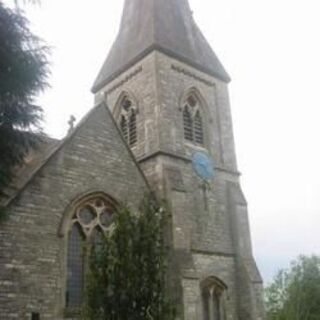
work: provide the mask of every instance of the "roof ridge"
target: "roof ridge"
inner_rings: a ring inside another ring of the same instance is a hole
[[[65,138],[59,141],[59,143],[44,156],[43,160],[39,162],[39,163],[30,173],[26,180],[17,188],[12,188],[16,190],[12,195],[7,198],[2,200],[2,202],[0,198],[0,207],[7,207],[27,186],[33,179],[37,174],[49,161],[66,143],[72,139],[72,138],[78,131],[86,122],[93,112],[99,108],[104,108],[109,115],[115,127],[119,134],[119,135],[133,160],[140,173],[141,173],[144,180],[149,189],[151,189],[149,184],[143,172],[138,163],[131,150],[128,146],[120,132],[118,127],[116,124],[111,112],[105,102],[101,102],[88,111],[87,113],[81,120],[74,129],[74,130],[69,133]]]
[[[99,107],[99,105],[97,105],[89,111],[88,112],[77,125],[71,133],[69,134],[63,139],[58,142],[53,149],[48,152],[48,153],[31,172],[26,180],[22,183],[20,187],[16,188],[16,192],[3,201],[3,203],[0,202],[0,207],[7,207],[25,188],[33,179],[35,176],[45,165],[62,146],[69,141],[83,124],[90,115],[95,109]]]

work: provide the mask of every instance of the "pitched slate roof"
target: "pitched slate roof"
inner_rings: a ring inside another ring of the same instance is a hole
[[[0,195],[0,207],[4,207],[14,199],[17,194],[38,170],[47,159],[50,154],[58,147],[61,142],[58,140],[49,137],[45,137],[42,141],[39,147],[35,150],[31,151],[29,155],[26,158],[23,165],[19,167],[14,170],[14,176],[10,184],[2,191],[2,195]]]
[[[226,82],[231,81],[229,76],[194,21],[188,0],[125,0],[125,3],[119,33],[97,78],[92,89],[94,93],[122,72],[153,50],[158,50],[183,61]]]

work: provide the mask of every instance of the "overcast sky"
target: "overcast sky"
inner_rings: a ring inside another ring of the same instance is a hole
[[[279,268],[287,267],[289,262],[300,254],[320,253],[320,152],[319,148],[320,128],[319,124],[320,94],[319,86],[320,64],[320,37],[319,0],[190,0],[196,21],[231,76],[230,91],[239,168],[242,173],[242,185],[249,204],[254,253],[265,280],[269,281]],[[42,6],[26,6],[27,14],[32,23],[32,29],[52,47],[51,87],[40,99],[46,113],[45,130],[54,137],[63,137],[67,130],[67,122],[70,115],[74,114],[78,120],[93,106],[93,98],[90,89],[97,74],[117,33],[121,15],[123,0],[42,0]],[[8,5],[13,1],[5,0]]]

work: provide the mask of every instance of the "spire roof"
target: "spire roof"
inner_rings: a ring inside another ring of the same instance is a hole
[[[157,50],[178,59],[218,78],[226,82],[230,81],[229,76],[194,21],[188,0],[125,0],[121,24],[119,32],[106,60],[94,84],[92,91],[96,92],[110,81],[153,50]]]

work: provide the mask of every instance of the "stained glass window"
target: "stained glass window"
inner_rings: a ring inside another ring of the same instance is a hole
[[[85,270],[88,266],[89,251],[94,248],[98,249],[101,245],[105,235],[110,229],[113,219],[113,215],[115,211],[115,206],[102,197],[94,197],[93,195],[76,207],[72,219],[72,223],[68,237],[67,272],[66,301],[67,308],[75,309],[80,307],[82,303],[84,284],[84,278]]]
[[[82,233],[80,225],[77,223],[72,226],[72,228],[69,236],[68,249],[68,271],[66,301],[68,307],[76,307],[80,306],[82,301],[83,283],[84,270],[83,243],[84,237]]]
[[[96,218],[95,209],[89,206],[85,206],[79,210],[79,219],[82,224],[86,225],[90,224],[90,222]]]

